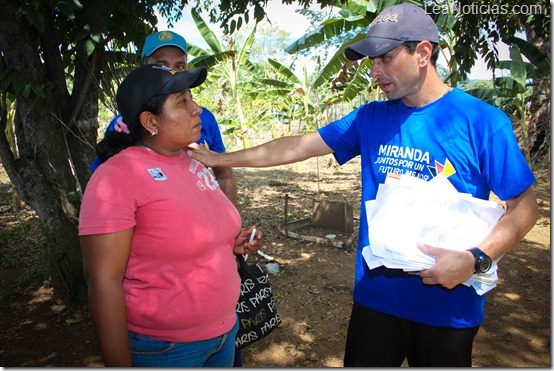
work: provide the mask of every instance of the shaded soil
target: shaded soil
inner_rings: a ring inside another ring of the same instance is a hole
[[[359,163],[354,161],[339,169],[329,156],[297,164],[265,169],[235,169],[239,187],[239,206],[245,225],[255,224],[266,234],[263,252],[275,258],[281,270],[271,280],[276,301],[283,323],[268,337],[243,350],[244,367],[341,367],[351,305],[355,252],[353,246],[343,248],[285,237],[279,230],[284,218],[284,196],[288,193],[288,221],[311,217],[313,197],[350,202],[354,207],[354,216],[359,215],[360,179]],[[103,366],[86,306],[67,306],[53,298],[51,286],[44,268],[43,239],[37,218],[27,206],[18,211],[12,206],[9,181],[2,170],[0,174],[0,327],[0,366],[49,366],[62,367]],[[503,258],[499,265],[499,284],[488,295],[485,321],[474,343],[474,366],[491,367],[551,367],[550,183],[549,174],[539,169],[537,190],[541,212],[540,220],[516,250]],[[260,256],[252,256],[249,261],[268,262]],[[312,230],[308,233],[325,235],[329,232]]]

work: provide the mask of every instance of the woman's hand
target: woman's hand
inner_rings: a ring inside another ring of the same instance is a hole
[[[252,226],[248,228],[242,228],[240,233],[236,238],[233,252],[237,254],[256,254],[259,249],[263,244],[263,234],[260,230],[256,230],[254,237],[250,243],[250,239],[252,232],[256,227]]]

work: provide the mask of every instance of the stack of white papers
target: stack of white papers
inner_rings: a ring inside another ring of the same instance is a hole
[[[371,246],[363,247],[362,254],[370,269],[382,266],[393,269],[402,269],[408,272],[415,272],[430,268],[435,265],[435,258],[424,253],[416,246],[418,242],[432,246],[461,251],[477,246],[490,232],[504,213],[503,207],[496,203],[475,198],[468,194],[459,193],[443,174],[439,174],[428,182],[408,175],[389,175],[384,183],[379,186],[376,199],[365,202]],[[480,296],[496,287],[497,278],[497,261],[494,261],[490,270],[485,274],[475,274],[464,284],[473,287]]]

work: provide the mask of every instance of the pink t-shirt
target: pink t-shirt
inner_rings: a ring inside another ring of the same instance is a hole
[[[233,327],[236,320],[235,310],[240,290],[240,281],[233,253],[234,242],[241,229],[241,219],[236,209],[220,189],[214,178],[204,165],[184,154],[177,156],[163,156],[142,147],[129,147],[102,164],[94,173],[87,186],[80,210],[79,235],[103,234],[134,228],[131,251],[123,283],[126,298],[127,316],[129,330],[165,341],[186,342],[210,339],[226,333]]]

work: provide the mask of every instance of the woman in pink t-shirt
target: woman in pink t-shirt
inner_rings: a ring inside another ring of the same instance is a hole
[[[211,173],[202,164],[186,155],[182,149],[199,139],[201,127],[199,116],[201,109],[191,98],[190,89],[203,83],[207,73],[203,68],[180,72],[158,65],[144,65],[131,72],[119,87],[116,100],[124,121],[117,123],[115,130],[99,143],[97,152],[103,163],[94,173],[87,185],[80,211],[79,230],[85,275],[89,289],[89,303],[92,319],[106,366],[166,366],[183,367],[204,366],[229,367],[233,365],[235,335],[238,328],[235,310],[240,291],[240,281],[233,253],[256,253],[263,235],[259,232],[251,244],[246,240],[254,227],[241,229],[241,219],[236,209],[223,193]]]

